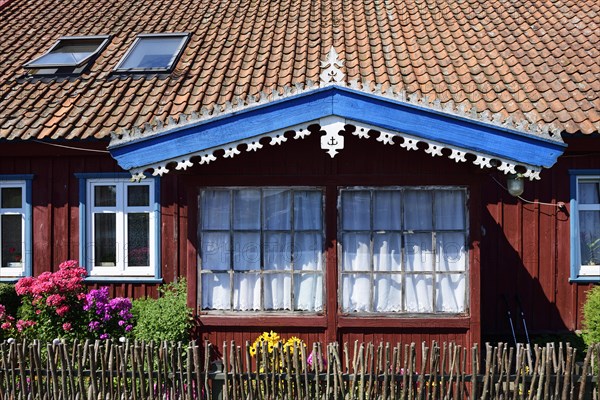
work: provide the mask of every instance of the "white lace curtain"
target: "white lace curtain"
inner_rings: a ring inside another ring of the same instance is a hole
[[[214,272],[202,275],[202,306],[207,309],[260,310],[262,300],[264,310],[290,310],[321,311],[323,306],[322,258],[323,239],[321,191],[269,189],[237,189],[233,190],[206,190],[201,193],[201,213],[202,269]]]
[[[456,190],[364,191],[343,191],[342,204],[342,309],[347,312],[434,312],[461,312],[465,310],[466,283],[465,208],[464,192]],[[405,266],[402,259],[402,232],[404,232]]]

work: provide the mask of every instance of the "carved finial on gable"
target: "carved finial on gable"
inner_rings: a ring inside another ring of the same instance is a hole
[[[333,46],[332,46],[328,54],[326,59],[321,61],[321,68],[324,69],[320,75],[321,82],[323,83],[340,82],[344,79],[345,75],[340,69],[343,65],[343,61],[338,58],[338,54]]]

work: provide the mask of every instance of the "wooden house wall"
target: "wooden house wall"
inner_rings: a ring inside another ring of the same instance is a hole
[[[569,283],[570,271],[570,216],[551,205],[563,201],[570,213],[570,169],[600,169],[599,139],[566,137],[565,141],[569,144],[567,151],[552,168],[542,172],[540,181],[526,183],[525,191],[521,197],[527,200],[548,204],[538,204],[519,201],[509,195],[492,179],[482,181],[482,225],[485,232],[481,242],[482,310],[482,334],[509,339],[510,329],[504,297],[506,298],[512,313],[518,339],[525,340],[525,334],[516,298],[517,294],[521,303],[527,328],[533,334],[557,333],[581,329],[581,309],[585,299],[585,292],[593,285]]]
[[[199,338],[208,339],[216,343],[231,339],[239,343],[252,340],[264,329],[277,330],[286,336],[299,336],[311,343],[316,340],[418,342],[422,340],[453,341],[467,345],[498,333],[508,339],[509,326],[502,297],[506,296],[515,317],[517,313],[515,295],[519,295],[531,333],[574,330],[581,327],[580,309],[589,285],[569,284],[569,218],[554,207],[517,201],[506,193],[492,177],[503,183],[503,176],[474,166],[470,163],[457,164],[445,157],[431,157],[422,151],[408,152],[397,146],[385,146],[373,140],[347,139],[346,148],[333,159],[320,150],[317,136],[300,141],[289,141],[280,146],[268,146],[255,153],[245,153],[233,159],[220,159],[210,165],[197,166],[183,173],[171,172],[161,179],[162,276],[166,282],[185,276],[190,280],[190,304],[195,304],[197,252],[196,239],[198,187],[217,185],[313,185],[327,188],[328,209],[335,209],[336,187],[348,185],[468,185],[470,193],[469,211],[471,240],[470,265],[471,270],[470,297],[471,316],[453,319],[388,318],[360,320],[337,315],[335,298],[329,301],[326,315],[312,319],[271,317],[243,319],[197,316]],[[0,147],[0,174],[34,174],[33,191],[34,274],[53,269],[63,260],[78,257],[79,245],[78,172],[108,172],[121,170],[108,154],[68,150],[35,143],[21,144],[3,143]],[[600,158],[594,154],[589,140],[570,140],[570,150],[552,169],[543,171],[541,182],[526,183],[525,199],[549,203],[561,201],[569,205],[569,169],[600,168]],[[137,297],[156,294],[156,284],[111,284],[113,295]],[[336,265],[335,247],[329,242],[328,265]],[[85,146],[98,150],[105,149],[105,141]],[[335,229],[328,229],[327,240],[334,241]],[[335,217],[325,222],[328,227],[336,227]],[[330,285],[327,289],[330,299],[336,288]]]

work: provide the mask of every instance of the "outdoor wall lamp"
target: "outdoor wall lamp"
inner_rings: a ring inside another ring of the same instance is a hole
[[[524,180],[522,175],[517,173],[518,174],[508,174],[507,179],[507,189],[510,194],[515,197],[519,196],[523,193],[524,189]]]

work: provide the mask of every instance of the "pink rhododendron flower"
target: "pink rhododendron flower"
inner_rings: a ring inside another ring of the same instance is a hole
[[[9,322],[5,322],[0,325],[0,327],[1,329],[6,330],[11,328],[12,326],[13,325]]]
[[[16,327],[18,331],[18,332],[22,332],[23,330],[36,324],[34,321],[26,320],[20,320],[16,323]]]
[[[63,323],[62,327],[64,331],[68,332],[69,331],[72,329],[72,324],[69,322],[65,322],[67,323]]]
[[[67,305],[63,305],[59,307],[56,310],[57,315],[61,316],[61,317],[65,316],[68,312],[70,308]]]
[[[5,306],[1,304],[0,305],[0,319],[3,319],[5,315]]]
[[[59,306],[61,304],[65,301],[65,297],[63,295],[57,294],[53,294],[49,296],[48,296],[46,300],[46,305],[53,307]]]

